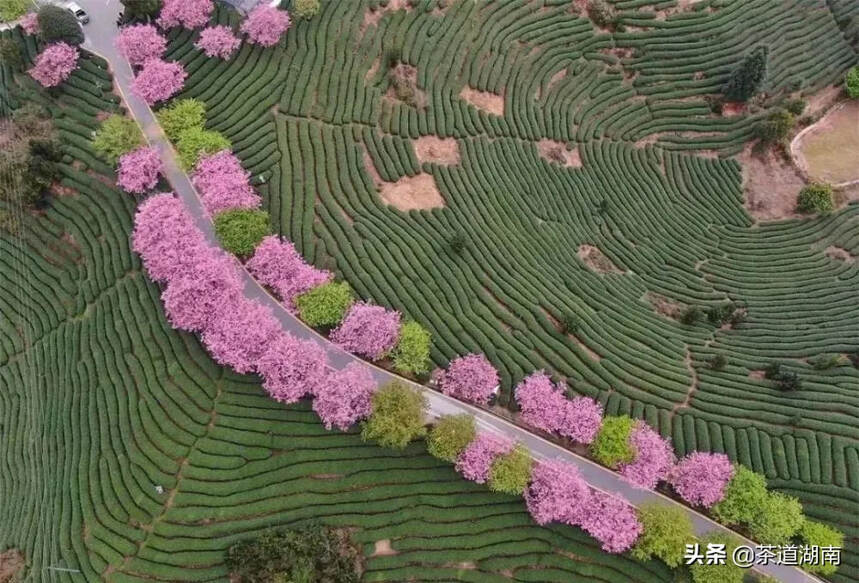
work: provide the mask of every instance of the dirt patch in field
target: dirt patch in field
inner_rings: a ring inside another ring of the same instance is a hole
[[[681,302],[676,301],[655,292],[647,292],[644,297],[651,305],[656,312],[668,318],[678,319],[687,306]]]
[[[388,72],[390,85],[384,97],[392,100],[401,102],[407,105],[421,109],[425,108],[429,102],[425,92],[419,89],[417,82],[417,69],[413,66],[401,62]]]
[[[26,561],[24,556],[18,549],[10,549],[0,554],[0,583],[14,583],[21,580],[21,576],[26,566]]]
[[[370,26],[377,26],[385,13],[403,9],[407,11],[407,12],[412,10],[406,0],[390,0],[387,6],[379,6],[374,10],[369,8],[365,11],[361,28],[362,33]]]
[[[817,122],[800,132],[791,143],[790,150],[796,164],[812,180],[845,186],[859,180],[859,167],[857,154],[859,145],[859,101],[850,100],[836,106]]]
[[[759,154],[752,152],[752,146],[748,145],[738,157],[742,170],[745,207],[756,220],[775,220],[800,217],[795,211],[797,195],[806,182],[800,172],[783,156],[773,150],[769,150]]]
[[[403,211],[416,210],[424,210],[446,206],[445,202],[438,188],[432,175],[423,173],[411,177],[407,176],[393,183],[383,182],[380,189],[380,197],[384,203]]]
[[[855,260],[855,258],[850,252],[843,248],[835,246],[829,246],[824,250],[824,254],[829,258],[841,261],[848,263],[853,263]]]
[[[443,165],[456,165],[460,163],[460,157],[458,141],[454,138],[440,138],[436,136],[428,135],[412,141],[418,161],[422,163],[426,162]]]
[[[816,116],[822,113],[837,103],[842,98],[843,86],[839,85],[829,86],[806,98],[807,103],[805,111],[803,113],[804,116]]]
[[[381,539],[383,540],[376,541],[374,551],[371,556],[392,556],[398,554],[398,552],[392,548],[390,539]]]
[[[747,105],[742,102],[723,102],[722,105],[722,117],[733,117],[745,114],[747,110]]]
[[[581,159],[577,148],[568,150],[563,142],[544,139],[537,142],[537,148],[540,156],[549,162],[570,168],[578,168],[582,167]]]
[[[373,62],[365,75],[365,82],[368,82],[373,79],[378,72],[379,68],[381,64],[381,58],[377,57]]]
[[[460,92],[460,97],[475,107],[489,114],[499,116],[503,116],[504,112],[504,96],[489,92],[479,91],[467,86]]]
[[[619,269],[613,263],[598,247],[587,244],[582,244],[578,249],[577,255],[590,269],[599,273],[624,273]]]
[[[765,380],[765,371],[763,370],[752,370],[750,371],[749,372],[748,377],[755,380]]]

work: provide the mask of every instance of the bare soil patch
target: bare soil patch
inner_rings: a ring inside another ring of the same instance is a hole
[[[755,380],[764,380],[765,378],[765,371],[763,370],[753,370],[749,371],[748,377]]]
[[[460,97],[475,107],[489,114],[499,116],[503,116],[504,112],[504,96],[489,92],[479,91],[467,86],[460,92]]]
[[[683,303],[654,292],[647,292],[644,297],[649,302],[656,312],[668,318],[678,319],[687,306]]]
[[[428,104],[428,100],[425,93],[418,87],[417,80],[417,69],[411,65],[400,63],[391,70],[389,72],[390,85],[385,95],[389,99],[401,102],[407,105],[421,109],[425,108]]]
[[[587,244],[582,244],[578,249],[577,255],[590,269],[599,273],[624,273],[619,269],[613,263],[598,247]]]
[[[850,100],[836,106],[817,122],[799,133],[791,143],[791,153],[797,165],[812,180],[845,186],[859,180],[859,167],[857,154],[859,147],[859,101]]]
[[[537,148],[540,156],[549,162],[570,168],[578,168],[582,167],[581,159],[577,148],[568,150],[563,142],[544,139],[537,142]]]
[[[742,167],[743,187],[745,198],[745,207],[754,218],[760,220],[775,220],[800,217],[795,211],[797,195],[805,184],[805,180],[797,169],[785,158],[772,150],[757,154],[752,152],[752,145],[748,145],[738,157]]]
[[[26,566],[26,561],[24,556],[18,549],[10,549],[0,554],[0,583],[16,583],[22,579],[23,572]]]
[[[365,31],[370,25],[377,26],[385,13],[403,9],[410,12],[412,9],[405,0],[390,0],[387,6],[380,6],[373,10],[369,8],[365,11],[361,27],[361,32]]]
[[[740,102],[724,102],[722,105],[722,117],[733,117],[741,115],[747,112],[747,104]]]
[[[427,135],[412,141],[418,161],[422,163],[426,162],[443,165],[455,165],[460,163],[459,142],[454,138],[441,138],[431,135]]]
[[[374,551],[371,556],[390,556],[398,554],[398,552],[392,548],[390,539],[381,539],[383,540],[376,541]]]
[[[807,103],[805,111],[803,113],[804,116],[816,116],[827,110],[834,105],[841,99],[843,90],[842,85],[838,84],[824,88],[813,95],[807,97]]]
[[[381,64],[381,58],[377,57],[373,62],[370,68],[365,75],[365,82],[368,82],[374,78],[378,71]]]
[[[393,183],[382,182],[380,196],[383,202],[402,211],[431,209],[445,206],[445,202],[438,188],[432,175],[423,173],[411,177],[407,176]]]
[[[855,260],[855,258],[850,252],[843,248],[835,246],[829,246],[824,250],[824,254],[829,258],[841,261],[848,263],[853,263]]]
[[[374,184],[378,188],[380,188],[384,181],[376,168],[371,156],[366,148],[367,147],[362,147],[362,157],[364,165]]]

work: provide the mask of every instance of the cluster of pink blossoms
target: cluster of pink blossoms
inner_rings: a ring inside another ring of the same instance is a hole
[[[630,433],[629,442],[635,452],[635,457],[633,461],[623,465],[620,469],[621,475],[629,482],[638,487],[649,489],[653,489],[659,481],[665,479],[674,465],[676,458],[670,440],[662,437],[646,423],[639,421]]]
[[[443,393],[467,402],[484,405],[488,404],[500,382],[498,373],[484,354],[469,354],[453,359],[447,369],[437,374],[436,378]]]
[[[65,81],[78,66],[79,52],[77,48],[63,42],[58,42],[47,46],[36,58],[34,66],[27,73],[44,87],[54,87]]]
[[[359,362],[352,362],[343,369],[328,374],[322,383],[317,385],[312,404],[313,409],[321,419],[327,430],[336,427],[344,432],[358,421],[369,416],[372,408],[372,396],[377,386],[369,369]]]
[[[213,0],[165,0],[157,22],[160,27],[165,28],[171,28],[177,26],[181,26],[188,29],[194,29],[205,25],[209,20],[214,8]]]
[[[117,181],[120,187],[127,192],[138,194],[142,194],[156,186],[159,175],[162,171],[162,162],[156,149],[152,147],[141,147],[120,157],[117,175]]]
[[[33,12],[29,12],[20,19],[20,25],[23,31],[28,35],[34,35],[38,34],[40,30],[37,13]]]
[[[338,327],[331,333],[331,340],[346,350],[373,360],[379,360],[389,353],[398,340],[400,325],[400,312],[387,310],[383,307],[362,302],[353,305],[348,311]]]
[[[481,484],[487,482],[490,476],[491,466],[497,457],[511,452],[514,447],[514,442],[498,434],[482,432],[478,434],[460,454],[456,462],[456,470],[467,479]]]
[[[693,452],[682,459],[674,467],[668,477],[668,482],[681,497],[685,501],[692,505],[698,505],[709,508],[724,498],[725,489],[733,476],[734,468],[727,455],[720,453]]]
[[[166,50],[167,42],[155,26],[146,24],[123,26],[116,40],[117,49],[129,62],[133,66],[139,66],[151,59],[160,59]]]
[[[149,105],[157,103],[168,99],[177,93],[182,89],[187,74],[181,64],[177,62],[166,62],[159,59],[148,59],[132,82],[132,91]]]
[[[164,283],[172,281],[180,274],[193,268],[204,251],[206,244],[204,237],[194,224],[181,201],[170,193],[162,193],[150,197],[138,206],[132,240],[133,250],[140,255],[144,266],[152,280]]]
[[[520,408],[522,421],[535,428],[550,433],[556,433],[580,443],[587,444],[591,443],[599,430],[602,420],[602,408],[595,400],[583,396],[567,399],[564,394],[564,387],[560,384],[555,384],[545,372],[538,371],[525,378],[515,389],[515,398]]]
[[[202,332],[208,328],[223,306],[238,305],[241,298],[242,285],[232,257],[221,250],[206,245],[198,250],[195,263],[186,270],[178,273],[172,278],[162,294],[162,301],[169,321],[174,328],[190,332]]]
[[[281,239],[276,236],[267,236],[257,247],[252,258],[246,263],[246,267],[257,280],[272,289],[283,301],[290,311],[295,311],[294,300],[298,295],[332,280],[333,276],[330,272],[318,269],[306,263],[290,241]]]
[[[201,31],[199,38],[195,44],[195,47],[201,50],[210,58],[216,57],[224,60],[229,59],[241,44],[241,40],[234,35],[231,28],[223,25],[217,25],[219,26],[209,27]]]
[[[258,208],[262,201],[250,184],[250,173],[245,170],[236,156],[228,150],[223,150],[214,154],[202,157],[197,164],[191,178],[194,185],[200,194],[207,212],[213,216],[223,211],[238,208]]]
[[[620,553],[630,548],[643,530],[634,508],[623,500],[591,489],[581,476],[576,466],[560,461],[540,461],[533,467],[531,482],[525,492],[525,503],[531,515],[537,523],[542,525],[552,522],[559,522],[582,528],[600,541],[604,550],[613,553]]]
[[[268,346],[257,363],[257,370],[264,380],[263,387],[274,400],[284,403],[295,403],[309,394],[313,394],[326,381],[327,367],[327,359],[323,349],[313,342],[298,339],[286,332],[281,332]]]
[[[248,16],[241,26],[241,32],[245,33],[251,43],[267,47],[276,45],[282,35],[290,26],[290,18],[287,12],[265,4],[260,4],[250,12]]]

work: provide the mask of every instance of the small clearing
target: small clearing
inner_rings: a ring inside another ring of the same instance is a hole
[[[835,246],[829,246],[824,250],[824,254],[828,257],[832,259],[842,261],[849,264],[854,262],[855,258],[850,252],[843,248]]]
[[[830,183],[837,186],[846,186],[859,180],[859,165],[857,165],[857,154],[859,147],[859,101],[851,100],[842,103],[833,108],[821,119],[798,134],[791,143],[790,150],[796,165],[813,180]]]
[[[437,187],[433,175],[422,173],[411,177],[407,176],[393,183],[383,182],[380,191],[380,197],[384,203],[403,211],[432,209],[445,206],[445,201]]]
[[[412,141],[417,159],[421,163],[426,162],[443,165],[456,165],[460,163],[460,157],[458,141],[454,138],[441,138],[431,135],[427,135]]]
[[[747,105],[742,102],[724,102],[722,105],[722,111],[721,113],[722,117],[733,117],[745,114],[747,110]]]
[[[560,165],[567,168],[578,168],[582,167],[581,159],[577,148],[568,150],[564,143],[546,139],[544,139],[537,142],[537,148],[540,156],[549,162]]]
[[[24,556],[18,549],[10,549],[0,554],[0,583],[13,583],[19,581],[22,573],[27,564]]]
[[[644,297],[651,305],[657,313],[671,319],[678,319],[687,306],[681,302],[676,301],[655,292],[647,292]]]
[[[577,254],[580,259],[592,270],[602,274],[611,273],[615,273],[619,274],[624,272],[617,268],[614,264],[598,247],[587,244],[583,244],[579,246]]]
[[[374,551],[372,555],[370,555],[374,557],[379,556],[392,556],[398,554],[398,552],[392,548],[390,539],[381,539],[383,540],[376,541]]]
[[[489,92],[480,91],[467,86],[460,92],[460,97],[478,109],[492,115],[500,116],[504,116],[504,96]]]
[[[742,170],[745,207],[755,219],[765,221],[799,217],[795,210],[798,193],[805,184],[805,180],[796,168],[788,160],[771,150],[758,154],[752,152],[752,145],[748,145],[738,157]]]
[[[765,371],[763,370],[750,370],[748,376],[750,379],[759,380],[765,380]]]
[[[424,91],[418,88],[417,79],[418,74],[417,70],[414,66],[403,63],[399,63],[392,69],[388,73],[390,81],[390,86],[386,92],[385,97],[391,100],[398,101],[410,106],[422,109],[426,107],[428,103],[428,99]]]
[[[375,9],[369,8],[365,11],[361,28],[362,33],[370,26],[377,26],[385,13],[400,10],[412,11],[412,9],[406,0],[390,0],[386,6],[376,6]]]

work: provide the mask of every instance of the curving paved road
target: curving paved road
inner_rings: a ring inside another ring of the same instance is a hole
[[[165,174],[178,196],[183,200],[198,226],[212,244],[219,245],[214,233],[212,222],[205,213],[200,199],[187,176],[178,165],[175,151],[160,128],[151,109],[130,91],[133,76],[130,66],[114,47],[114,39],[117,33],[116,19],[121,8],[119,0],[76,0],[91,14],[91,22],[85,27],[86,37],[85,46],[108,60],[118,87],[129,110],[139,123],[151,144],[158,149],[164,162]],[[622,480],[618,474],[486,411],[448,397],[421,385],[405,381],[425,394],[429,402],[430,413],[434,417],[447,414],[468,413],[474,416],[480,429],[502,434],[527,446],[535,459],[559,459],[577,466],[585,480],[593,487],[609,494],[621,496],[635,505],[655,501],[681,508],[691,517],[697,534],[718,531],[736,533],[689,508],[657,492],[634,488]],[[314,341],[325,349],[332,366],[339,370],[355,360],[371,369],[375,379],[381,384],[394,380],[405,380],[370,364],[341,349],[305,325],[290,313],[241,266],[240,272],[244,281],[244,291],[247,296],[271,308],[285,329],[297,337]],[[819,579],[795,567],[767,565],[755,569],[786,583],[820,583]],[[745,544],[753,545],[752,541],[745,540]]]

